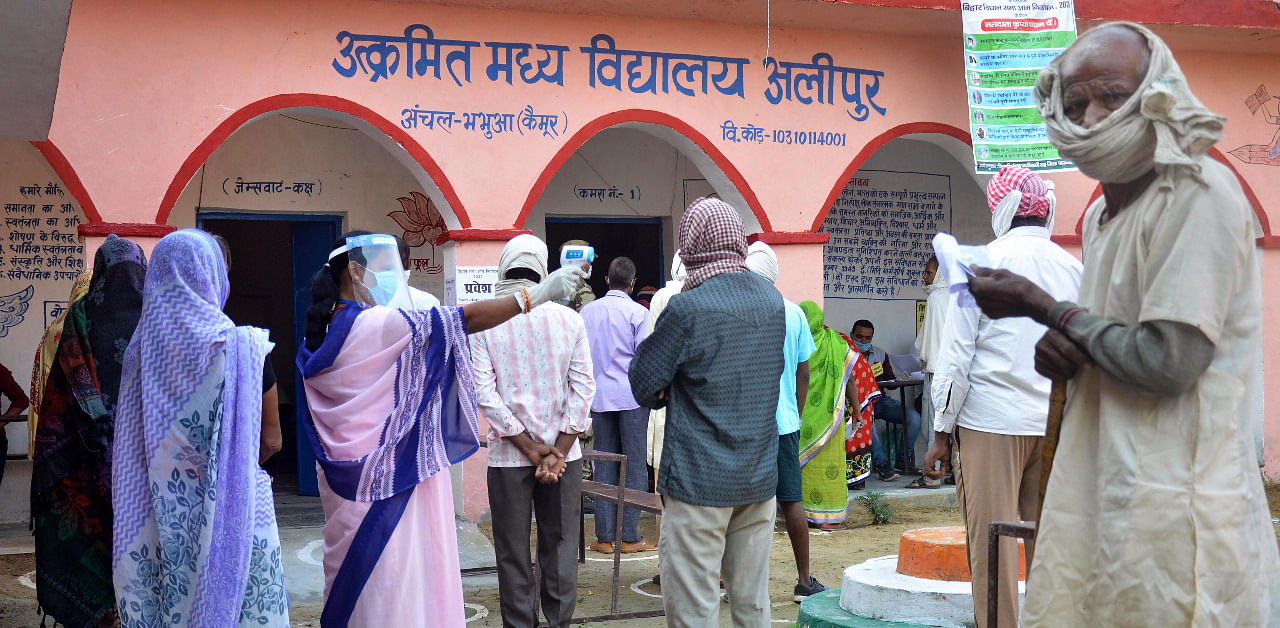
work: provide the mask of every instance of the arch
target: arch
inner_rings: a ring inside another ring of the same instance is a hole
[[[103,223],[101,216],[74,168],[66,157],[51,140],[46,139],[42,141],[31,141],[31,145],[41,153],[51,167],[61,180],[66,189],[79,204],[89,223]]]
[[[1208,152],[1210,156],[1227,167],[1239,182],[1246,197],[1260,225],[1262,232],[1257,239],[1257,244],[1266,247],[1280,246],[1280,239],[1272,235],[1267,214],[1264,210],[1261,202],[1247,181],[1221,151],[1215,147],[1211,147]],[[1097,184],[1075,226],[1075,244],[1079,244],[1082,237],[1083,220],[1088,207],[1102,195],[1101,184]]]
[[[304,93],[274,95],[248,104],[227,117],[195,148],[178,169],[163,197],[155,219],[156,224],[166,224],[179,196],[196,172],[233,132],[259,117],[284,110],[299,109],[319,109],[345,114],[376,129],[407,152],[409,156],[425,173],[430,183],[436,185],[461,228],[470,228],[470,220],[459,198],[437,163],[419,143],[403,129],[387,120],[372,110],[351,100],[331,95]]]
[[[920,134],[940,134],[952,137],[972,147],[972,140],[969,132],[954,126],[933,122],[913,122],[895,126],[872,138],[852,160],[836,181],[811,227],[810,232],[818,233],[822,226],[831,207],[832,207],[850,179],[875,152],[893,140],[907,135]]]
[[[772,231],[769,220],[758,199],[741,173],[708,138],[680,119],[662,112],[643,109],[627,109],[606,114],[589,122],[567,140],[544,168],[533,185],[513,225],[517,229],[521,229],[546,188],[568,159],[586,142],[603,130],[628,123],[649,124],[665,127],[691,142],[715,164],[742,196],[763,231]]]

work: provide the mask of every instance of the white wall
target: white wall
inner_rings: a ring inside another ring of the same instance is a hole
[[[83,211],[41,154],[27,141],[0,141],[0,218],[4,221],[0,233],[0,363],[12,371],[15,381],[25,389],[29,388],[35,351],[47,325],[66,304],[75,276],[92,263],[84,260],[83,244],[77,235],[77,225],[85,220]],[[10,453],[24,453],[27,447],[26,424],[14,424],[7,428]],[[19,276],[18,272],[37,272],[41,278]],[[30,190],[24,197],[22,190],[39,186],[39,196]],[[75,236],[67,243],[67,233]],[[38,226],[28,221],[39,220]]]
[[[180,228],[196,226],[196,210],[324,214],[337,214],[345,216],[344,230],[361,229],[403,236],[405,231],[390,215],[404,210],[401,197],[419,205],[428,197],[427,191],[395,157],[362,131],[337,118],[297,114],[274,114],[241,127],[216,150],[189,183],[174,208],[169,223]],[[411,275],[411,284],[443,298],[443,246],[437,252],[432,241],[411,250],[411,260],[428,260],[418,265],[432,267],[415,270]],[[282,191],[254,193],[245,188],[236,193],[237,177],[247,182],[283,181]],[[293,183],[312,183],[310,196],[302,186],[294,193]]]
[[[873,154],[850,182],[824,223],[823,231],[833,235],[824,252],[826,288],[824,304],[827,325],[848,334],[855,320],[868,319],[875,325],[875,344],[892,353],[909,353],[914,350],[916,301],[925,299],[920,277],[925,259],[933,252],[929,243],[936,228],[951,233],[962,243],[979,244],[991,241],[990,218],[981,179],[974,177],[971,163],[957,161],[952,152],[930,141],[899,138],[889,143]],[[857,190],[883,191],[874,200],[889,203],[891,216],[876,215],[875,208],[855,201],[868,195]],[[851,259],[849,248],[865,248],[859,262]],[[892,232],[908,231],[895,246]],[[944,198],[923,197],[911,192],[938,193]],[[870,289],[859,284],[862,277],[872,278]],[[950,137],[938,141],[964,145]],[[921,221],[925,213],[938,220]],[[926,204],[934,204],[935,209],[925,209]]]

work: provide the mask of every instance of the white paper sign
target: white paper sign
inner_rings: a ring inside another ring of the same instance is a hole
[[[452,287],[455,305],[462,305],[494,298],[494,287],[498,278],[498,271],[497,266],[459,266],[456,272]],[[449,292],[449,282],[446,281],[446,292]]]

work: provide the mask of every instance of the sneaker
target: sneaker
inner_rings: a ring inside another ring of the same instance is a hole
[[[811,576],[809,584],[805,585],[797,584],[794,589],[794,593],[793,598],[794,602],[799,603],[809,596],[826,591],[827,587],[823,585]]]
[[[878,474],[879,479],[884,482],[888,482],[897,479],[901,475],[891,468],[884,468],[879,471]]]

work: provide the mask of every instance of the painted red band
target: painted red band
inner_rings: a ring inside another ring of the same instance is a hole
[[[1080,246],[1082,243],[1082,237],[1079,235],[1051,235],[1051,241],[1062,246]]]
[[[50,141],[36,141],[30,142],[44,157],[51,167],[61,180],[66,189],[77,202],[90,222],[101,222],[101,216],[78,175],[64,154]]]
[[[156,224],[165,224],[179,196],[191,178],[217,148],[236,130],[254,118],[273,111],[303,107],[318,107],[349,115],[369,123],[401,145],[422,168],[440,190],[447,204],[464,228],[470,227],[470,220],[459,198],[439,166],[419,143],[403,129],[363,105],[340,97],[321,94],[295,93],[271,96],[248,104],[227,117],[196,147],[179,168],[162,199],[156,218]]]
[[[711,158],[742,196],[764,231],[772,229],[769,220],[754,192],[740,172],[710,140],[687,123],[664,112],[641,109],[628,109],[606,114],[587,123],[564,143],[538,177],[513,225],[518,228],[523,226],[532,210],[548,185],[566,161],[584,144],[598,133],[608,128],[629,122],[649,123],[664,126],[682,135],[694,143]]]
[[[162,237],[176,230],[174,226],[164,224],[144,223],[117,223],[95,222],[78,225],[78,232],[81,237],[104,237],[111,234],[115,234],[122,237]]]
[[[747,239],[749,244],[760,241],[770,245],[809,244],[826,244],[829,240],[829,234],[804,231],[802,232],[761,232],[748,235]]]
[[[530,234],[530,230],[518,229],[460,229],[458,230],[447,230],[438,237],[435,244],[439,245],[451,241],[506,241],[523,234]]]

